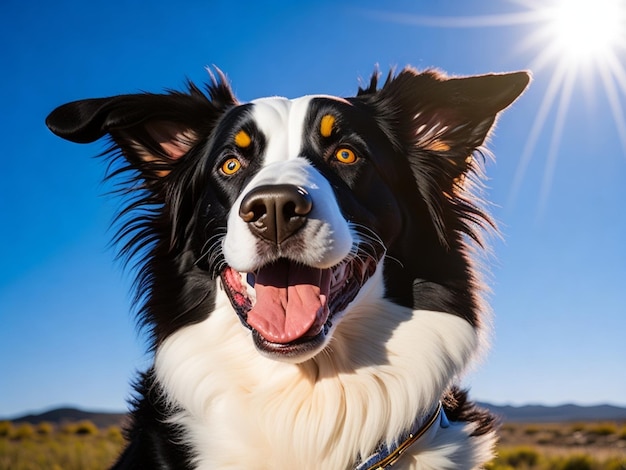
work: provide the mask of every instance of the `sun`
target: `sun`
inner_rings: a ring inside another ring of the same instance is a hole
[[[545,12],[548,18],[547,27],[553,35],[553,42],[556,52],[560,52],[561,58],[574,63],[584,63],[597,60],[599,56],[604,56],[610,53],[624,42],[626,9],[624,0],[558,0],[553,6],[546,8]]]
[[[401,14],[377,11],[369,13],[380,19],[423,27],[457,28],[524,27],[527,32],[517,44],[517,53],[528,54],[532,57],[528,68],[532,71],[536,81],[541,80],[545,85],[545,90],[521,155],[511,190],[511,201],[515,200],[529,162],[536,152],[539,139],[546,132],[550,133],[549,145],[540,152],[546,152],[546,164],[540,198],[543,207],[547,199],[556,167],[560,141],[564,133],[571,103],[578,98],[579,89],[584,90],[593,101],[597,98],[596,92],[604,94],[625,155],[626,145],[626,0],[509,0],[509,2],[521,6],[521,10],[505,13],[470,16],[452,16],[444,17]]]
[[[539,136],[552,121],[552,131],[546,157],[546,168],[540,196],[543,206],[547,199],[556,166],[556,162],[570,104],[574,98],[576,84],[581,81],[586,85],[586,89],[601,89],[607,96],[614,123],[618,131],[623,148],[626,154],[626,112],[623,98],[626,93],[626,70],[623,58],[626,51],[626,0],[518,0],[534,18],[529,22],[537,24],[535,32],[529,36],[524,47],[537,51],[530,67],[537,75],[547,73],[547,87],[522,154],[512,189],[512,200],[518,191],[527,166],[535,151]]]
[[[528,36],[522,47],[538,52],[531,66],[538,69],[553,65],[576,72],[581,71],[585,74],[601,72],[607,69],[611,62],[615,62],[619,53],[626,50],[626,0],[516,0],[527,8],[532,22],[536,24],[535,33]]]

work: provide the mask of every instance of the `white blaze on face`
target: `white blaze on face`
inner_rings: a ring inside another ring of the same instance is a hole
[[[307,218],[306,224],[297,235],[303,237],[305,248],[299,252],[285,254],[292,260],[312,267],[327,268],[340,263],[349,253],[353,244],[353,238],[347,222],[342,215],[330,184],[311,164],[302,154],[304,132],[317,132],[317,129],[304,129],[310,102],[314,97],[309,96],[291,100],[283,98],[266,98],[254,101],[252,114],[255,124],[263,135],[266,143],[264,154],[259,157],[263,162],[263,166],[244,189],[232,207],[228,220],[228,231],[223,243],[223,250],[226,261],[233,268],[241,272],[253,272],[268,261],[260,257],[257,249],[258,239],[252,234],[247,225],[239,216],[239,208],[242,200],[249,191],[261,185],[290,184],[304,188],[312,198],[313,207]]]
[[[304,124],[310,102],[315,97],[307,96],[292,100],[278,97],[270,98],[263,98],[252,102],[254,105],[253,114],[255,122],[268,141],[265,155],[265,163],[269,164],[294,158],[300,154],[304,129]]]

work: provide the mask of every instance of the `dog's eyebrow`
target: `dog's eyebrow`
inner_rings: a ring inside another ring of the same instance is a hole
[[[330,137],[332,133],[335,121],[335,117],[331,114],[327,114],[322,117],[320,124],[320,132],[323,137]]]
[[[245,131],[242,129],[235,135],[234,140],[236,145],[241,148],[247,148],[251,143],[251,138],[249,134]]]

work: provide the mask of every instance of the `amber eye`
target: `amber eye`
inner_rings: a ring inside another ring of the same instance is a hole
[[[238,172],[241,168],[241,162],[236,158],[228,158],[222,165],[221,169],[224,174],[229,176],[234,174]]]
[[[356,162],[358,158],[354,152],[350,149],[343,147],[338,149],[335,153],[335,157],[340,163],[347,164],[352,164]]]

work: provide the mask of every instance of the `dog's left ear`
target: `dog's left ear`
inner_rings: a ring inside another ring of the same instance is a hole
[[[219,81],[211,74],[212,83],[208,88],[208,96],[189,82],[187,92],[171,92],[164,94],[143,93],[74,101],[58,107],[46,118],[46,124],[53,133],[67,140],[78,143],[89,143],[108,135],[114,144],[113,149],[118,149],[128,162],[149,185],[156,183],[169,173],[201,139],[206,137],[227,108],[237,103],[222,74]]]
[[[395,77],[390,74],[382,88],[376,91],[377,76],[373,77],[368,89],[360,89],[357,97],[373,104],[381,111],[380,115],[387,116],[388,133],[398,145],[405,148],[409,154],[419,152],[442,158],[445,162],[440,168],[448,167],[446,173],[450,183],[467,170],[471,154],[483,144],[499,112],[506,108],[524,91],[530,80],[529,73],[523,72],[475,76],[460,78],[448,78],[434,71],[419,73],[407,67]]]

